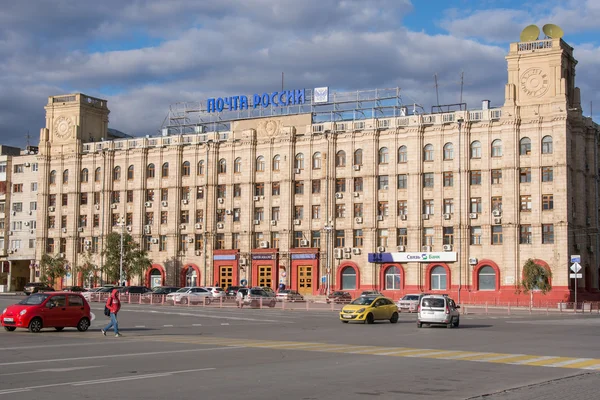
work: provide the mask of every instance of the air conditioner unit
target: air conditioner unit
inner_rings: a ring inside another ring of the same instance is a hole
[[[253,196],[253,201],[259,201],[260,200],[260,196]]]
[[[405,246],[401,245],[399,246],[397,246],[397,251],[400,252],[404,252],[405,250]]]
[[[477,219],[478,215],[477,213],[470,213],[469,216],[470,219]]]
[[[95,204],[95,209],[98,210],[99,210],[100,206],[99,204]]]
[[[195,229],[202,229],[202,225],[200,223],[196,223],[195,225]]]
[[[240,257],[239,260],[239,264],[242,266],[246,266],[247,264],[247,259],[244,257]]]
[[[352,251],[353,254],[356,255],[360,255],[361,251],[361,249],[359,248],[353,248]]]
[[[472,265],[476,265],[478,263],[478,259],[476,258],[469,258],[469,264]]]
[[[268,241],[261,241],[259,244],[261,248],[268,248],[269,246],[269,245]]]
[[[35,234],[35,230],[33,229],[31,229],[30,232],[30,234]]]
[[[145,202],[145,207],[152,207],[152,202]]]
[[[377,252],[385,252],[385,248],[384,246],[381,246],[377,247]]]
[[[167,207],[168,206],[168,202],[166,201],[162,201],[161,204],[163,207]]]
[[[196,256],[200,256],[202,253],[202,251],[200,250],[196,250],[195,253]]]
[[[224,228],[224,224],[222,223],[217,223],[217,227],[218,229],[222,229]]]
[[[91,248],[91,246],[87,245],[83,247],[85,248],[84,249],[87,251],[89,251]]]
[[[89,240],[84,240],[84,244],[87,245],[91,245],[91,241]]]
[[[62,232],[65,233],[67,232],[67,228],[62,228]]]
[[[145,225],[144,228],[144,233],[146,234],[150,234],[151,232],[151,225]]]
[[[335,194],[336,199],[342,199],[343,197],[343,193],[339,192]]]
[[[359,171],[361,166],[359,165],[354,165],[353,167],[355,171]]]
[[[359,197],[360,193],[358,192],[353,192],[353,196],[355,197]]]
[[[10,254],[14,253],[14,249],[10,249],[9,252]]]
[[[83,232],[84,228],[83,227],[79,227],[78,230],[78,232]]]
[[[270,223],[272,226],[276,226],[277,225],[277,221],[275,220],[271,220]]]
[[[150,241],[150,243],[154,244],[158,244],[159,241],[158,238],[151,238]]]
[[[14,233],[15,232],[11,231],[10,230],[9,235],[13,235]],[[65,229],[65,231],[66,231],[66,230]]]
[[[452,245],[443,245],[443,250],[446,251],[452,251]]]
[[[300,243],[300,245],[305,247],[309,245],[309,241],[307,240],[301,240]]]
[[[493,216],[496,217],[500,217],[502,213],[500,210],[493,210],[492,213]]]
[[[297,168],[295,170],[295,174],[300,174],[301,173],[301,169]]]
[[[25,221],[24,224],[24,226],[29,226],[30,223],[27,221]]]
[[[194,238],[191,238],[191,237],[187,239],[188,244],[189,243],[193,243],[194,242]]]
[[[351,253],[352,249],[353,248],[347,247],[345,247],[344,250],[345,253]]]
[[[355,221],[357,224],[361,224],[363,221],[362,217],[355,217]]]
[[[351,258],[351,254],[349,253],[344,253],[344,257],[345,259],[349,259]]]
[[[343,258],[343,252],[341,248],[335,248],[334,251],[334,255],[336,259],[340,259]]]
[[[15,216],[16,215],[16,211],[12,211],[12,215]],[[50,210],[53,211],[54,211],[54,209]]]
[[[501,224],[502,220],[502,219],[498,217],[499,218],[494,218],[494,224]]]
[[[180,224],[179,228],[181,229],[179,230],[184,230],[186,229],[186,225],[184,224]]]
[[[223,204],[224,202],[224,198],[218,198],[218,202],[219,204]]]
[[[115,203],[113,204],[111,204],[111,209],[115,209],[119,206]]]
[[[431,246],[427,245],[423,246],[422,247],[422,251],[425,252],[431,252]]]
[[[450,213],[446,213],[444,214],[443,215],[444,219],[447,220],[451,219],[451,215]]]
[[[131,232],[132,230],[132,226],[127,226],[126,228],[128,232]]]
[[[232,211],[228,209],[226,211],[225,209],[225,214],[230,215],[232,214]]]
[[[378,215],[377,218],[378,221],[383,221],[384,217],[383,215]]]
[[[299,225],[301,224],[301,220],[299,219],[295,219],[294,222],[295,225]]]
[[[48,210],[49,212],[53,212],[55,211],[55,207],[51,206],[49,208],[48,206]],[[13,210],[13,215],[15,215],[15,213]]]
[[[60,253],[60,257],[63,258],[67,257],[66,256],[66,254],[64,253]]]
[[[29,162],[25,162],[27,163],[24,163],[25,168],[26,167],[30,167],[30,163]]]
[[[189,203],[189,200],[185,199],[183,199],[182,202],[185,206],[186,205]]]
[[[401,214],[400,218],[402,219],[400,220],[407,220],[407,214]]]
[[[424,220],[428,220],[429,218],[429,214],[422,214],[422,219]]]
[[[254,220],[254,225],[259,225],[261,221],[257,219],[258,220]]]

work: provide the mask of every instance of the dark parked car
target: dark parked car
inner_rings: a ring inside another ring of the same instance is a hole
[[[78,293],[87,291],[88,290],[84,288],[79,286],[67,286],[62,289],[62,291],[67,292],[78,292]]]
[[[121,295],[134,294],[143,294],[149,292],[153,291],[152,290],[144,286],[127,286],[123,287],[118,288]]]
[[[239,289],[242,288],[247,288],[243,286],[228,286],[226,290],[225,289],[226,295],[227,296],[236,296]]]
[[[56,291],[51,287],[43,283],[39,282],[29,282],[31,283],[27,283],[24,287],[24,294],[26,295],[30,295],[34,293],[43,292],[51,292]]]
[[[352,300],[352,296],[349,292],[341,291],[336,291],[331,293],[327,296],[326,300],[328,304],[332,302],[335,303],[348,303]]]
[[[142,294],[142,302],[146,303],[155,302],[162,302],[162,297],[174,292],[180,289],[179,287],[163,286],[154,287],[152,291]]]

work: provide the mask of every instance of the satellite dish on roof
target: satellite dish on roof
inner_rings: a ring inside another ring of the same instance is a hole
[[[540,30],[538,26],[534,25],[530,25],[525,28],[522,31],[520,35],[520,41],[523,42],[528,42],[537,40],[539,36],[540,32]]]
[[[552,24],[545,24],[543,27],[543,31],[547,38],[557,39],[558,38],[562,38],[564,35],[564,31],[558,25]]]

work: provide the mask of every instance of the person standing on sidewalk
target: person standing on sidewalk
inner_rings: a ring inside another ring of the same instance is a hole
[[[117,315],[121,307],[119,297],[119,293],[118,289],[113,289],[111,295],[107,301],[105,305],[110,311],[110,323],[103,329],[101,331],[104,336],[106,336],[106,333],[112,326],[116,337],[120,337],[122,336],[119,331],[118,324]]]

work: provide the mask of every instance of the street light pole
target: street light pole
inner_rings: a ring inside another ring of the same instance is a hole
[[[326,294],[328,295],[330,294],[331,282],[331,277],[330,254],[330,233],[333,227],[330,225],[325,225],[324,228],[326,235],[326,252],[327,256],[326,261],[326,269],[327,277]]]
[[[120,242],[120,260],[119,281],[119,285],[117,286],[124,286],[123,283],[123,240],[125,224],[122,220],[122,216],[119,226],[120,225],[121,229]]]

